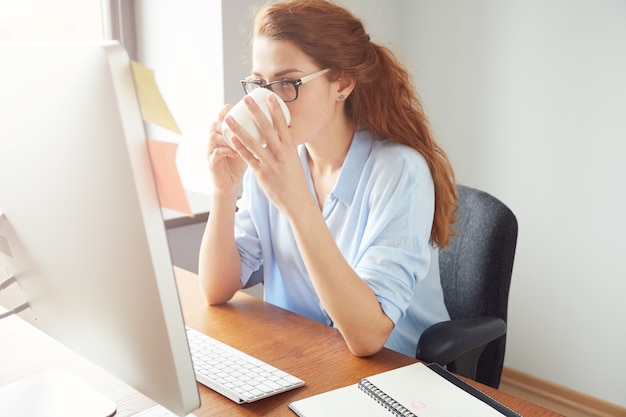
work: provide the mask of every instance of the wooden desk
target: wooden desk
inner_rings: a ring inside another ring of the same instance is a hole
[[[215,416],[296,416],[287,406],[289,402],[357,382],[364,377],[415,362],[413,358],[385,349],[378,354],[368,358],[358,358],[351,354],[337,330],[274,306],[243,293],[238,294],[231,302],[221,306],[208,307],[199,288],[197,275],[177,268],[176,275],[183,312],[188,325],[214,337],[305,380],[306,386],[250,404],[239,405],[199,384],[202,406],[193,413],[198,417]],[[152,406],[154,402],[28,324],[14,317],[0,321],[0,386],[48,369],[64,369],[73,373],[118,404],[117,417],[129,417]],[[560,416],[558,414],[494,389],[472,382],[476,386],[524,416]]]
[[[231,302],[221,306],[208,306],[203,298],[195,274],[179,269],[175,271],[186,324],[305,380],[306,386],[250,404],[238,405],[200,384],[202,407],[194,412],[198,417],[211,416],[296,416],[286,405],[292,401],[358,382],[361,378],[416,362],[414,358],[386,349],[369,358],[356,358],[349,350],[339,332],[335,329],[277,307],[240,292]],[[475,382],[468,381],[524,416],[559,416],[559,414]]]

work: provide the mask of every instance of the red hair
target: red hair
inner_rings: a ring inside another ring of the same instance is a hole
[[[329,77],[347,76],[356,80],[356,86],[346,101],[346,112],[356,126],[366,128],[379,138],[388,138],[416,149],[427,161],[434,182],[435,194],[435,210],[430,242],[444,248],[453,234],[452,225],[456,217],[457,197],[454,174],[448,156],[432,137],[427,120],[408,71],[388,48],[371,42],[360,20],[347,10],[326,0],[288,0],[283,2],[268,4],[256,14],[253,36],[293,42],[307,55],[317,62],[321,68],[330,68]]]

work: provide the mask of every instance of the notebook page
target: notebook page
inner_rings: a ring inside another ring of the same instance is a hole
[[[457,417],[461,415],[465,417],[504,417],[501,413],[438,375],[429,369],[422,363],[417,363],[389,371],[366,378],[370,382],[412,412],[420,417]]]
[[[303,417],[361,417],[365,416],[372,417],[388,417],[393,416],[387,410],[360,390],[355,384],[316,395],[292,402],[288,405],[298,416]]]

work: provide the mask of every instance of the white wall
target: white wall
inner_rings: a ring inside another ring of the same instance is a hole
[[[398,46],[413,68],[417,86],[436,133],[451,156],[460,182],[487,190],[507,203],[518,216],[520,231],[511,292],[507,357],[507,366],[626,407],[626,310],[623,303],[626,292],[626,107],[626,2],[619,0],[519,0],[504,2],[495,0],[453,1],[455,0],[390,2],[402,10],[399,25],[403,32]]]

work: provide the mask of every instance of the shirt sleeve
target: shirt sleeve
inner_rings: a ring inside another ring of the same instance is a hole
[[[242,265],[241,278],[242,285],[245,286],[253,273],[261,267],[262,263],[262,258],[261,243],[259,237],[258,230],[252,215],[255,210],[258,212],[264,198],[258,195],[258,191],[259,186],[254,179],[254,176],[249,169],[244,176],[242,196],[237,204],[238,208],[235,218],[235,240],[240,256]]]
[[[434,187],[428,167],[422,156],[412,150],[407,149],[402,152],[390,153],[389,158],[381,158],[370,172],[371,183],[367,194],[368,202],[364,207],[362,215],[368,216],[356,263],[354,267],[359,276],[368,283],[376,295],[384,312],[395,323],[404,316],[413,299],[415,284],[427,276],[431,260],[431,247],[429,242],[434,214]]]

